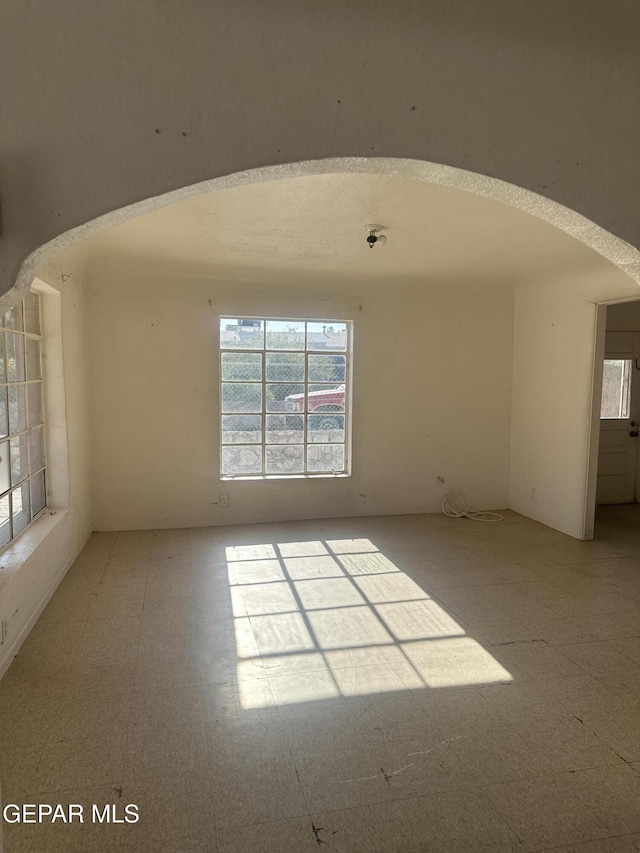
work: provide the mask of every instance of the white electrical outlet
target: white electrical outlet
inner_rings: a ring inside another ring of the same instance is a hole
[[[219,505],[224,508],[229,506],[229,499],[228,494],[221,494],[220,496],[220,500]]]
[[[531,501],[535,501],[536,495],[536,488],[532,488],[531,491],[530,499]]]

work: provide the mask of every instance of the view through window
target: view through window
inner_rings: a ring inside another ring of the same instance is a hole
[[[601,419],[625,419],[629,417],[631,386],[631,380],[633,364],[632,359],[605,359],[603,370],[603,383],[601,409]]]
[[[316,476],[343,475],[349,473],[349,363],[351,324],[343,321],[318,321],[251,318],[222,318],[220,322],[221,426],[221,473],[223,477],[288,476]]]
[[[44,508],[46,503],[45,478],[45,450],[41,358],[41,332],[39,295],[30,293],[11,308],[4,316],[0,330],[0,547],[5,546],[33,520]]]

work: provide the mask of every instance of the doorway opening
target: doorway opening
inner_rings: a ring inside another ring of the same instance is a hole
[[[593,505],[587,509],[593,512],[595,537],[608,536],[612,527],[638,526],[640,519],[640,299],[599,306],[595,352],[592,437],[597,450],[593,455],[592,478]]]

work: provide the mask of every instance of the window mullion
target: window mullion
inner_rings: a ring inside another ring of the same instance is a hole
[[[264,334],[264,347],[262,353],[262,369],[261,373],[262,379],[262,405],[261,418],[262,446],[261,450],[262,454],[262,474],[264,477],[267,473],[267,445],[266,422],[267,401],[266,390],[266,359],[267,349],[266,326],[265,323]]]
[[[304,386],[303,413],[303,471],[306,476],[308,473],[308,398],[309,376],[309,358],[307,324],[305,322],[305,363]]]

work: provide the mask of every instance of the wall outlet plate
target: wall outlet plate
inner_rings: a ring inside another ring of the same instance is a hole
[[[221,494],[219,503],[220,507],[228,507],[229,505],[229,499],[228,494]]]

